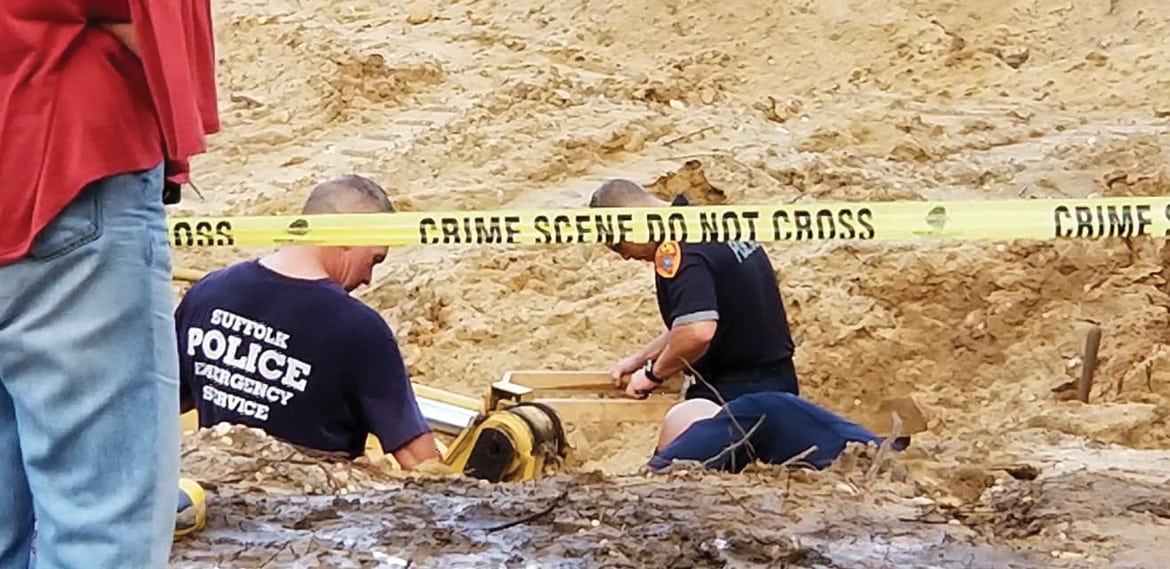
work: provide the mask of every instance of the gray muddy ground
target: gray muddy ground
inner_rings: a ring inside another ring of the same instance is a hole
[[[918,471],[922,452],[877,457],[874,448],[855,448],[829,472],[753,467],[740,476],[707,474],[679,467],[667,475],[604,476],[598,473],[561,474],[533,482],[493,485],[456,477],[387,475],[368,465],[332,463],[239,428],[214,434],[208,430],[184,453],[187,472],[208,486],[210,511],[208,528],[175,544],[172,566],[189,568],[558,567],[833,567],[1075,567],[1158,568],[1159,543],[1170,537],[1170,484],[1124,472],[1076,468],[1050,466],[1044,462],[1006,465],[996,470],[959,469],[948,475],[945,492]],[[1153,473],[1165,465],[1150,462]]]

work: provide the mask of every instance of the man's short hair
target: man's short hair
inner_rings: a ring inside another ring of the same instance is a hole
[[[393,213],[395,209],[384,189],[371,179],[355,174],[351,174],[330,179],[320,183],[313,188],[302,209],[303,214],[353,213]]]
[[[644,204],[652,201],[653,196],[638,183],[625,179],[610,179],[601,184],[593,193],[589,203],[589,207],[628,207]]]

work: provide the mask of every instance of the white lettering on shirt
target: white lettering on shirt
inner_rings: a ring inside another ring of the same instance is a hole
[[[753,252],[762,247],[758,242],[747,242],[731,241],[726,244],[732,251],[739,263],[743,263]]]
[[[189,327],[186,332],[186,354],[194,360],[193,375],[207,380],[202,386],[202,399],[214,406],[260,422],[267,422],[272,405],[287,406],[296,395],[304,392],[311,377],[313,365],[287,354],[289,334],[264,323],[249,319],[216,307],[211,314],[209,328]]]

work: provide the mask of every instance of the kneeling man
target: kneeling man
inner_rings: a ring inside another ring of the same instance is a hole
[[[368,434],[372,433],[405,470],[440,456],[433,434],[417,403],[395,336],[379,314],[348,293],[371,280],[372,268],[386,257],[387,247],[285,246],[267,257],[245,261],[210,274],[191,287],[176,311],[183,413],[196,407],[201,428],[224,422],[260,428],[272,436],[300,446],[357,457],[363,455]],[[391,212],[393,208],[381,186],[361,176],[346,176],[323,182],[313,189],[303,209],[303,214]]]
[[[822,469],[830,465],[851,442],[881,444],[883,439],[861,426],[794,394],[783,392],[763,392],[739,396],[722,407],[707,399],[691,399],[675,405],[667,414],[660,430],[658,444],[648,466],[655,471],[665,468],[674,460],[701,462],[709,469],[738,472],[754,461],[781,465],[815,446],[812,452],[798,461],[799,465]],[[893,447],[900,450],[905,446],[900,442]]]

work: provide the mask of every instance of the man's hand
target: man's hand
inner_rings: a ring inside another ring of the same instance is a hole
[[[436,460],[441,461],[442,457],[432,432],[427,432],[421,434],[401,448],[392,453],[395,459],[403,470],[413,470],[429,460]]]
[[[616,388],[622,388],[622,378],[636,371],[649,359],[657,357],[665,348],[670,330],[667,329],[641,349],[626,358],[618,361],[610,370],[610,374]]]
[[[418,464],[410,470],[417,473],[434,476],[440,476],[460,474],[460,473],[443,462],[438,458],[430,458]]]
[[[634,399],[646,399],[652,391],[657,385],[646,377],[644,369],[640,367],[632,376],[626,390],[627,396]]]
[[[622,388],[622,378],[640,369],[646,360],[641,358],[636,354],[618,361],[611,369],[610,374],[616,388]]]
[[[133,28],[132,23],[122,23],[102,22],[94,25],[112,34],[137,56],[140,56],[139,48]]]

